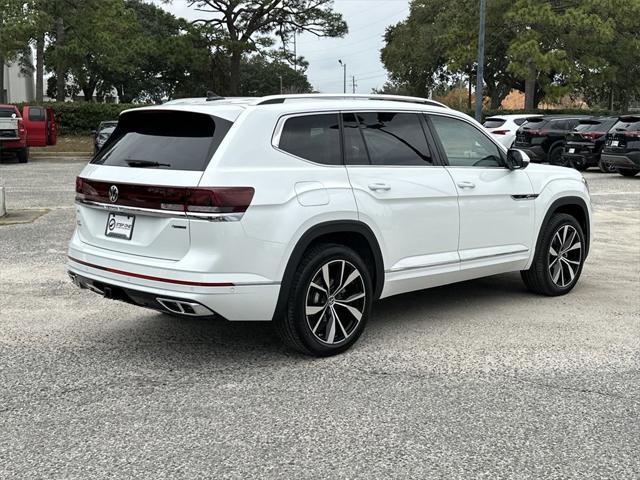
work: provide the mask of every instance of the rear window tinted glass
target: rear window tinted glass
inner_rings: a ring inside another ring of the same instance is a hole
[[[516,125],[520,126],[526,122],[528,120],[525,118],[517,118],[519,119],[515,119],[514,122]]]
[[[152,110],[125,113],[121,117],[117,127],[101,152],[93,159],[92,163],[114,166],[166,169],[176,170],[203,171],[232,124],[226,120],[204,114],[188,112]]]
[[[497,128],[503,125],[504,125],[505,121],[506,120],[494,118],[487,118],[483,124],[484,128]]]
[[[15,111],[14,109],[0,108],[0,118],[12,118],[13,115],[17,113]]]
[[[605,119],[596,123],[580,124],[574,128],[576,129],[574,130],[586,132],[588,131],[597,132],[608,132],[615,123],[617,121],[614,119]]]
[[[356,114],[360,124],[371,164],[376,165],[396,166],[400,165],[409,166],[423,166],[432,164],[432,160],[424,132],[418,115],[411,113],[379,112],[365,112]]]
[[[284,151],[313,162],[328,165],[338,165],[342,164],[340,144],[339,114],[318,114],[293,117],[286,120],[280,137],[279,148]]]
[[[613,126],[612,132],[621,131],[640,131],[640,118],[637,119],[637,122],[635,116],[634,118],[627,118],[619,121]]]
[[[537,119],[533,118],[535,119],[526,119],[521,128],[526,129],[539,129],[545,126],[549,123],[549,121],[544,119]]]

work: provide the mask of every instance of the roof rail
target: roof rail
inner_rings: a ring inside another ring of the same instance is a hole
[[[339,99],[392,101],[420,104],[445,108],[450,108],[442,103],[434,100],[417,97],[406,96],[385,94],[289,94],[285,95],[275,95],[267,96],[257,99],[256,105],[281,104],[288,100],[320,99],[329,100],[339,100]]]

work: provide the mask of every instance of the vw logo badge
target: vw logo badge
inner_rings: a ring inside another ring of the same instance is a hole
[[[111,203],[115,203],[118,199],[119,192],[117,186],[113,185],[112,185],[109,190],[109,199]]]

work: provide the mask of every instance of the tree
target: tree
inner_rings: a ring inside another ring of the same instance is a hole
[[[27,6],[25,2],[18,0],[0,0],[0,103],[6,103],[5,87],[4,80],[4,68],[6,63],[17,59],[20,53],[25,51],[28,39],[28,30],[29,20]]]
[[[203,18],[195,21],[212,27],[219,38],[223,40],[225,49],[228,53],[230,70],[230,94],[239,95],[241,70],[243,56],[251,52],[262,52],[273,43],[273,33],[285,40],[294,33],[306,32],[325,37],[340,37],[347,33],[347,26],[341,15],[332,10],[333,0],[289,0],[285,2],[277,0],[189,0],[189,6],[194,6],[200,12],[215,14],[215,18]]]
[[[302,70],[295,70],[281,60],[272,61],[267,57],[263,55],[256,55],[243,60],[241,73],[240,95],[247,96],[260,96],[271,95],[280,93],[280,83],[282,78],[283,93],[309,93],[313,90]]]

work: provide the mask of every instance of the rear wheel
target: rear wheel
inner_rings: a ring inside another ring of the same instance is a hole
[[[572,165],[563,165],[561,158],[563,148],[560,144],[560,146],[553,147],[550,151],[548,157],[549,163],[552,165],[557,165],[570,166]]]
[[[372,301],[372,282],[368,267],[358,254],[350,248],[335,244],[320,244],[307,252],[297,269],[291,286],[286,314],[281,318],[275,320],[276,329],[283,342],[290,347],[303,353],[316,356],[328,356],[340,353],[346,350],[358,339],[364,328],[368,318]]]
[[[640,172],[640,170],[634,169],[626,169],[616,168],[617,172],[622,175],[626,177],[632,177],[636,175]]]
[[[604,173],[614,173],[616,172],[616,168],[610,163],[601,158],[598,163],[598,166],[600,170]]]
[[[555,296],[567,294],[576,284],[581,274],[585,257],[585,237],[581,226],[574,217],[566,214],[554,214],[542,234],[532,265],[529,269],[521,272],[522,278],[529,291],[548,296]]]
[[[29,148],[23,148],[17,152],[17,156],[19,163],[27,163],[29,158]]]

